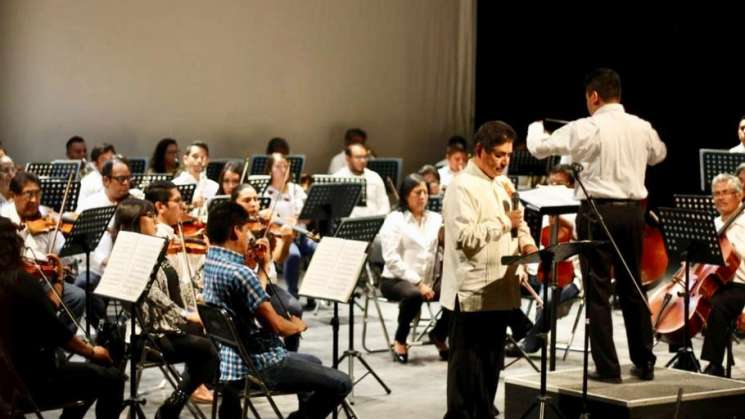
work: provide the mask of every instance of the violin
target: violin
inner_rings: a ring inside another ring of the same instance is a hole
[[[67,235],[72,231],[73,223],[63,218],[61,224],[51,213],[43,216],[39,213],[35,216],[24,220],[24,224],[32,236],[35,236],[41,234],[48,233],[57,229],[58,222],[60,225],[58,230],[64,234],[62,235]]]
[[[283,234],[281,230],[284,225],[289,225],[293,232],[303,235],[316,242],[320,241],[320,236],[316,233],[307,230],[298,226],[288,224],[278,219],[272,220],[259,216],[251,216],[248,225],[249,230],[256,236],[266,236],[271,239],[281,238]]]
[[[42,276],[47,278],[51,282],[61,281],[64,277],[64,267],[58,256],[51,254],[47,255],[47,261],[37,261],[26,258],[23,259],[22,263],[22,267],[25,272],[35,278],[42,279]]]

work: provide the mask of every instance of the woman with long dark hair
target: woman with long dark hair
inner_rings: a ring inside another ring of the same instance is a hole
[[[148,173],[164,173],[174,175],[179,171],[178,149],[178,144],[175,139],[169,138],[164,138],[158,142],[149,163]]]
[[[241,162],[235,161],[231,161],[226,163],[220,173],[218,180],[219,188],[216,195],[231,195],[235,189],[235,188],[239,186],[241,182],[241,176],[243,173],[244,164]]]

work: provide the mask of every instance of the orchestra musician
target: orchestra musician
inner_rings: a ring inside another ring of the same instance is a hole
[[[367,168],[367,163],[369,156],[369,151],[363,144],[353,143],[345,148],[347,166],[332,174],[335,176],[344,177],[363,177],[366,181],[366,206],[355,206],[349,217],[357,217],[381,215],[387,215],[390,211],[390,203],[386,191],[385,184],[379,174]]]
[[[91,196],[99,192],[103,189],[102,172],[104,164],[115,157],[116,152],[114,146],[110,144],[103,143],[94,147],[91,153],[91,170],[81,179],[80,188],[77,205],[79,206]]]
[[[184,362],[185,368],[177,387],[158,410],[155,417],[160,419],[177,418],[191,394],[199,387],[213,381],[219,364],[218,355],[211,341],[203,335],[201,319],[195,310],[188,310],[182,297],[181,282],[175,269],[166,259],[160,265],[155,279],[139,308],[140,316],[144,332],[150,334],[166,362],[174,364]],[[132,198],[128,198],[121,202],[116,210],[114,232],[129,231],[153,236],[157,236],[157,225],[164,223],[157,221],[169,217],[168,210],[161,201],[156,204],[159,208],[157,214],[155,206],[149,201]],[[179,192],[173,186],[172,191]]]
[[[364,130],[357,128],[350,128],[345,132],[344,141],[344,148],[338,154],[334,155],[330,162],[328,170],[328,174],[334,174],[347,166],[346,158],[347,154],[346,151],[349,146],[353,144],[360,144],[365,146],[367,139],[367,134]]]
[[[733,147],[728,150],[732,153],[745,153],[745,114],[740,119],[738,124],[737,133],[739,141],[739,144]]]
[[[205,290],[204,295],[205,301],[231,311],[239,323],[238,327],[254,364],[270,390],[296,392],[299,396],[298,411],[292,413],[288,418],[323,418],[330,414],[344,399],[351,390],[352,384],[347,375],[335,369],[322,366],[319,359],[311,355],[288,352],[277,337],[297,334],[307,329],[306,323],[294,316],[283,317],[275,311],[261,283],[272,262],[266,239],[252,240],[253,236],[249,231],[250,216],[240,205],[230,202],[214,208],[207,225],[207,232],[211,245],[208,251],[204,268]],[[244,387],[243,383],[249,370],[235,350],[226,346],[220,346],[220,381],[225,383],[222,403],[219,410],[220,418],[240,418],[240,395]],[[253,251],[252,257],[261,267],[257,273],[245,265],[248,247]]]
[[[738,216],[727,229],[726,235],[735,253],[740,260],[740,264],[732,281],[720,287],[713,296],[711,302],[711,311],[708,318],[701,355],[702,359],[708,361],[708,365],[704,368],[704,373],[716,376],[724,376],[725,371],[723,365],[724,352],[732,331],[732,324],[743,311],[745,304],[745,218],[735,212],[740,208],[743,196],[743,190],[742,185],[737,177],[727,174],[719,174],[712,181],[712,193],[715,206],[720,215],[714,220],[718,231],[732,216]]]
[[[621,77],[612,69],[596,69],[585,78],[585,96],[589,117],[570,122],[549,135],[541,122],[532,123],[528,131],[527,148],[536,158],[543,158],[553,155],[571,156],[572,161],[585,166],[580,178],[595,202],[630,269],[631,277],[611,246],[607,245],[580,256],[588,302],[587,311],[591,324],[590,337],[592,353],[596,371],[590,373],[590,379],[614,383],[621,383],[621,371],[613,339],[610,298],[611,294],[611,265],[616,278],[615,289],[618,295],[624,318],[633,368],[632,374],[644,380],[653,380],[656,357],[652,353],[653,329],[645,295],[641,289],[640,269],[643,233],[645,224],[642,200],[648,197],[644,182],[646,166],[660,163],[666,156],[666,147],[650,123],[634,115],[626,113],[621,102]],[[574,195],[582,201],[577,217],[578,239],[609,240],[582,192],[579,188]]]
[[[204,213],[203,207],[207,200],[215,196],[219,188],[217,183],[206,176],[206,169],[209,162],[209,149],[206,143],[200,142],[194,142],[186,148],[183,158],[184,171],[172,180],[175,185],[188,185],[193,184],[197,185],[194,194],[191,204],[194,208],[191,214],[198,217]]]
[[[149,161],[148,168],[146,172],[148,174],[169,174],[174,176],[179,172],[178,144],[176,140],[172,138],[164,138],[158,142]]]
[[[449,142],[446,152],[446,161],[448,163],[438,170],[441,188],[445,190],[455,175],[456,176],[464,168],[468,158],[467,148],[459,141],[449,141]]]
[[[243,172],[244,164],[237,161],[229,161],[223,166],[218,179],[218,183],[219,187],[216,195],[231,195],[235,189],[241,182],[241,176]]]
[[[89,344],[76,335],[59,320],[53,306],[37,280],[21,269],[24,243],[16,231],[16,224],[4,217],[0,217],[0,350],[10,359],[10,364],[23,382],[35,404],[42,407],[50,407],[66,405],[82,400],[82,405],[74,404],[64,409],[61,417],[82,419],[92,404],[96,402],[96,417],[100,419],[117,419],[121,410],[124,388],[124,377],[118,369],[112,366],[112,360],[106,348]],[[87,359],[92,362],[74,362],[58,363],[55,355],[59,347]],[[4,382],[9,378],[3,376],[0,382]],[[20,390],[17,385],[12,387],[16,390]]]
[[[16,173],[16,168],[12,159],[8,155],[0,156],[0,209],[11,201],[10,183]]]

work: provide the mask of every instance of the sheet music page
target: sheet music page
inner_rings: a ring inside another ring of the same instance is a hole
[[[348,240],[332,237],[323,237],[315,251],[305,275],[299,293],[305,296],[347,303],[357,283],[358,278],[366,257],[367,242]]]
[[[136,302],[146,287],[152,272],[164,245],[164,239],[131,232],[123,231],[118,234],[106,268],[99,284],[95,290],[94,294],[129,302]]]
[[[574,189],[559,185],[553,186],[540,186],[532,190],[520,191],[519,195],[522,200],[532,206],[539,208],[544,208],[570,206],[577,206],[581,203],[574,197]]]

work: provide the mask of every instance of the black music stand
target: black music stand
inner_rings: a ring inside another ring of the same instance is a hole
[[[212,212],[213,209],[219,205],[229,202],[231,196],[227,195],[217,195],[213,197],[207,202],[207,204],[208,214]]]
[[[51,171],[49,175],[50,177],[59,178],[63,178],[67,179],[71,173],[75,175],[76,179],[78,175],[82,164],[82,160],[58,160],[52,162]]]
[[[544,278],[551,277],[555,279],[555,273],[553,267],[559,262],[598,246],[601,242],[589,241],[576,241],[568,243],[556,244],[525,256],[508,256],[502,257],[501,262],[506,265],[536,263],[540,263],[544,273]],[[564,416],[553,402],[547,392],[548,354],[547,335],[551,330],[552,326],[548,323],[550,315],[555,314],[555,308],[558,303],[558,298],[555,294],[550,303],[544,303],[542,323],[540,327],[540,331],[537,335],[541,342],[541,380],[539,394],[535,400],[521,418],[528,418],[534,410],[538,409],[540,418],[544,418],[546,406],[550,407],[558,417],[563,418]],[[583,404],[586,404],[587,372],[587,351],[585,357],[583,379]],[[548,287],[543,286],[543,302],[548,302]],[[587,337],[589,321],[587,321],[585,333]],[[555,318],[552,325],[555,329]],[[551,333],[555,335],[555,330]]]
[[[144,174],[146,170],[147,166],[147,158],[138,158],[134,157],[128,159],[129,165],[130,170],[131,174]]]
[[[309,189],[307,198],[298,219],[307,220],[313,220],[318,222],[319,232],[322,236],[331,234],[331,224],[334,220],[349,216],[349,215],[356,205],[363,188],[359,183],[329,183],[327,184],[312,184]]]
[[[443,200],[443,196],[439,195],[441,196],[430,196],[428,199],[428,205],[427,209],[434,212],[441,213],[442,211]]]
[[[665,243],[669,253],[679,254],[685,265],[684,312],[684,344],[665,366],[689,371],[700,372],[700,365],[694,353],[688,326],[690,297],[689,286],[689,267],[691,262],[723,266],[724,262],[719,241],[719,235],[716,229],[713,218],[705,211],[677,208],[658,208]],[[664,312],[668,300],[664,302],[660,313]]]
[[[210,160],[207,165],[206,169],[206,176],[213,181],[218,182],[219,180],[219,176],[223,169],[226,164],[227,164],[228,160],[222,159],[218,159],[214,160]]]
[[[25,171],[36,175],[41,178],[46,177],[51,177],[52,169],[52,162],[28,162],[25,167]]]
[[[558,162],[560,158],[559,156],[552,156],[542,159],[538,159],[531,154],[526,148],[514,149],[510,162],[507,173],[512,176],[545,176],[549,168],[555,166]]]
[[[244,183],[250,184],[256,191],[259,196],[261,196],[269,185],[271,181],[271,175],[248,175]]]
[[[372,375],[389,395],[391,390],[380,377],[365,360],[360,352],[354,349],[354,304],[355,293],[353,291],[349,305],[349,347],[337,361],[335,352],[334,361],[335,368],[346,358],[348,361],[348,370],[351,381],[355,384],[368,375]],[[342,219],[335,232],[334,237],[351,240],[362,241],[368,243],[368,251],[370,245],[382,226],[385,220],[385,216],[374,216],[370,217],[366,217],[346,218]],[[368,372],[355,382],[354,375],[354,359],[359,361]],[[336,314],[338,303],[334,302]],[[336,339],[338,340],[338,330]]]
[[[174,177],[170,174],[164,173],[159,173],[155,174],[132,174],[131,188],[138,188],[143,190],[147,188],[150,183],[157,181],[170,181]]]
[[[92,208],[82,212],[74,222],[72,229],[59,253],[59,257],[73,256],[78,254],[85,253],[86,265],[86,280],[85,284],[86,298],[86,331],[88,336],[90,336],[91,328],[91,300],[90,277],[90,254],[98,245],[104,233],[107,229],[110,221],[116,210],[116,206],[107,206],[105,207]]]
[[[701,190],[705,192],[710,190],[712,178],[721,173],[734,173],[738,165],[745,162],[745,153],[732,153],[727,150],[707,149],[699,149],[699,158],[701,182]]]
[[[42,191],[41,200],[41,205],[48,207],[59,213],[74,211],[77,205],[80,189],[80,181],[75,181],[71,182],[68,196],[64,209],[61,208],[68,182],[64,179],[58,178],[42,178],[40,187]]]
[[[365,178],[362,176],[345,176],[323,175],[316,174],[312,176],[312,184],[324,184],[335,183],[354,184],[358,184],[362,186],[359,199],[356,205],[359,206],[366,206],[366,187],[367,183]]]
[[[368,169],[377,173],[383,180],[390,179],[390,180],[394,187],[398,187],[400,183],[403,163],[403,159],[399,158],[377,158],[368,160],[367,165]],[[389,182],[385,182],[386,186],[386,189],[390,189]]]
[[[674,206],[677,208],[681,208],[705,211],[711,215],[713,219],[719,215],[714,205],[712,197],[709,195],[698,195],[678,194],[674,194],[673,197]]]
[[[290,166],[290,171],[292,175],[291,181],[297,183],[299,180],[304,167],[305,157],[304,155],[290,155],[285,156]],[[264,175],[268,173],[268,167],[267,169],[269,155],[252,155],[250,162],[250,168],[249,175]]]
[[[187,203],[191,203],[193,199],[197,184],[183,184],[181,185],[176,185],[176,187],[179,191],[181,195],[182,202]]]

